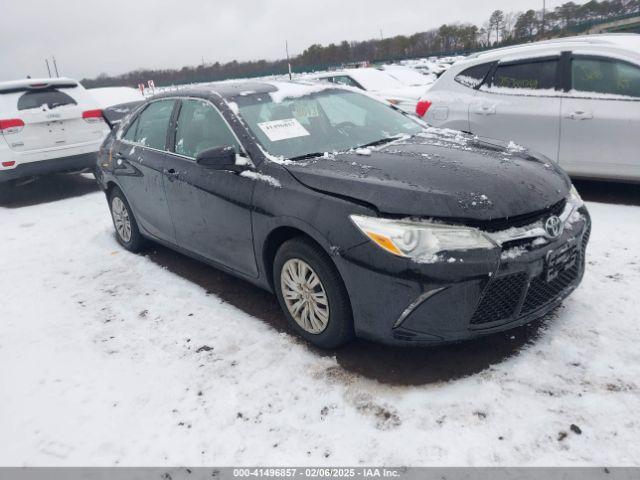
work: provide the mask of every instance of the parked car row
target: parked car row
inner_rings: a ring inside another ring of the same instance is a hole
[[[420,97],[425,93],[427,86],[433,83],[435,77],[424,75],[411,68],[398,65],[384,66],[380,68],[362,68],[341,70],[305,75],[301,78],[333,83],[359,89],[370,93],[382,99],[387,101],[408,113],[414,113]]]

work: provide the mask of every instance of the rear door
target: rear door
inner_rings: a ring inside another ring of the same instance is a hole
[[[640,179],[640,66],[625,61],[596,56],[574,55],[571,61],[571,88],[562,101],[560,163],[571,175],[613,178]]]
[[[513,141],[557,161],[560,135],[560,79],[559,56],[497,63],[490,75],[489,84],[479,87],[469,108],[469,125],[471,133],[479,136],[506,141]]]
[[[167,168],[167,156],[166,149],[169,126],[176,104],[176,100],[159,100],[151,103],[125,129],[123,137],[114,147],[112,154],[116,165],[115,174],[132,209],[139,224],[145,232],[159,239],[175,243],[175,233],[164,189],[163,178]]]
[[[192,252],[249,276],[257,276],[257,268],[254,251],[251,218],[251,204],[255,181],[229,171],[214,170],[198,165],[194,159],[204,150],[216,147],[233,146],[238,154],[244,153],[239,142],[218,110],[208,101],[197,99],[184,99],[177,117],[173,154],[169,158],[168,174],[165,178],[165,188],[174,225],[178,245]]]
[[[58,147],[72,146],[89,142],[101,141],[108,132],[107,126],[95,104],[87,100],[85,89],[76,84],[64,85],[33,87],[25,88],[18,92],[7,94],[12,100],[14,111],[12,115],[23,122],[24,126],[18,133],[12,134],[9,145],[12,150],[25,153]],[[7,104],[8,97],[3,103]]]

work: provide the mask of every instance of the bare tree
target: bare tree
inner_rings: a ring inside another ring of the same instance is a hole
[[[501,10],[495,10],[491,15],[489,21],[490,26],[492,27],[496,33],[496,43],[500,42],[500,33],[504,20],[504,12]]]

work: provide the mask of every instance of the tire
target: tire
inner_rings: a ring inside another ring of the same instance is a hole
[[[346,344],[354,338],[353,317],[348,294],[339,273],[328,255],[316,244],[303,238],[299,237],[287,241],[280,247],[274,259],[273,272],[273,282],[278,300],[292,330],[313,344],[324,349],[332,349]],[[300,272],[307,282],[300,282]],[[313,275],[317,276],[317,284]],[[294,313],[298,319],[294,318]]]
[[[109,194],[109,206],[114,226],[117,241],[127,250],[135,253],[140,251],[146,245],[146,240],[141,234],[132,211],[123,193],[118,187],[114,187]],[[128,229],[126,226],[128,222]]]

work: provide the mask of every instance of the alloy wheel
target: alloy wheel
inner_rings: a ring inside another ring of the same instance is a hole
[[[130,242],[132,234],[132,229],[130,217],[126,206],[122,200],[116,196],[112,201],[111,209],[115,227],[118,234],[122,241],[126,243]]]
[[[298,258],[293,258],[285,262],[280,272],[281,290],[287,309],[297,324],[307,332],[314,334],[320,334],[326,329],[329,322],[330,315],[328,298],[324,287],[318,275],[309,264]]]

